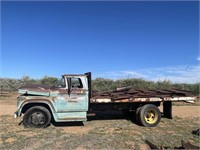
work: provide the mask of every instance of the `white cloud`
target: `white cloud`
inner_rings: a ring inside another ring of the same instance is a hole
[[[147,73],[149,76],[148,80],[149,79],[154,81],[163,80],[171,80],[173,82],[184,83],[182,82],[188,83],[192,83],[199,82],[200,80],[200,66],[198,65],[194,66],[196,65],[188,66],[190,65],[186,65],[184,66],[174,66],[166,67],[154,68],[150,69],[151,71],[151,73],[148,73],[148,71],[143,70],[143,73]]]
[[[115,80],[117,79],[132,78],[145,78],[146,76],[135,71],[115,71],[111,72],[108,72],[100,73],[93,76],[96,78],[100,77],[113,79]]]
[[[149,68],[137,70],[121,71],[111,72],[107,72],[96,75],[96,77],[100,77],[114,79],[114,80],[118,79],[127,78],[142,78],[147,80],[158,81],[169,80],[173,82],[174,83],[193,83],[200,82],[200,65],[186,65],[182,66],[173,66],[167,67]]]
[[[197,60],[200,61],[200,56],[198,56]]]

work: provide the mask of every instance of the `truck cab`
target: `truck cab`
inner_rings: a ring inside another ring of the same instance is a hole
[[[34,127],[39,128],[48,126],[48,125],[52,119],[57,122],[78,121],[87,121],[87,112],[89,108],[90,90],[90,83],[91,73],[86,73],[80,75],[68,74],[64,74],[58,83],[58,84],[51,87],[42,85],[26,85],[19,88],[18,91],[20,95],[17,99],[17,110],[14,115],[17,117],[23,114],[23,124],[27,127]]]

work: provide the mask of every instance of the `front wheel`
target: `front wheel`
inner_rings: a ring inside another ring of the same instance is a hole
[[[146,104],[148,105],[145,105],[140,109],[139,114],[139,119],[142,125],[148,127],[154,127],[158,125],[161,119],[161,114],[157,106],[150,104]]]
[[[51,119],[51,115],[49,111],[49,110],[44,107],[40,106],[36,106],[32,107],[25,112],[23,119],[23,123],[25,127],[32,128],[43,128],[47,127],[50,123]]]

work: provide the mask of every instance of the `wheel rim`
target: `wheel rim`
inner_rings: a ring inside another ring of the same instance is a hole
[[[145,117],[144,117],[146,122],[150,124],[154,124],[158,119],[158,113],[154,110],[148,110],[145,115]]]
[[[39,112],[36,112],[32,114],[30,118],[32,120],[30,120],[33,125],[37,127],[45,124],[45,117],[43,113]]]

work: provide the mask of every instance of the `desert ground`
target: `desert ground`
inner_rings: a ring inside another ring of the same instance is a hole
[[[74,149],[78,150],[91,149],[125,149],[146,150],[151,148],[145,143],[145,139],[150,141],[159,147],[163,145],[170,148],[179,147],[181,146],[181,140],[199,146],[199,136],[192,134],[193,130],[200,128],[200,105],[199,101],[194,104],[176,103],[173,107],[173,119],[162,118],[160,123],[157,127],[151,128],[144,127],[137,124],[135,120],[130,120],[128,116],[124,116],[122,112],[118,111],[109,111],[99,112],[97,111],[89,112],[87,122],[65,123],[51,125],[44,129],[33,129],[25,128],[21,123],[22,118],[14,119],[13,114],[16,109],[16,101],[17,93],[12,93],[5,96],[0,96],[0,149],[21,149],[19,150],[28,149],[42,149]],[[162,107],[160,107],[160,108],[162,112]]]

